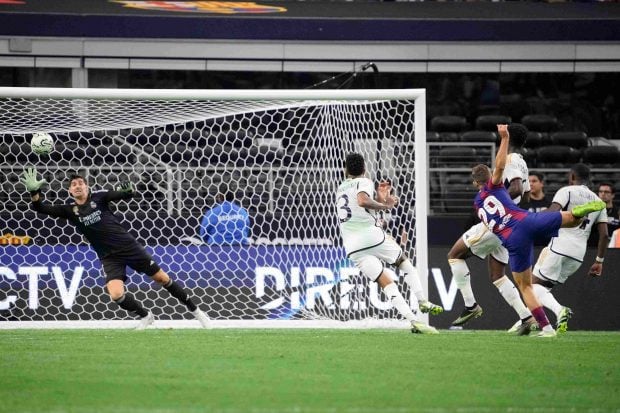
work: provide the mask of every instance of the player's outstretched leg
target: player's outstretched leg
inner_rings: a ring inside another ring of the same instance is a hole
[[[428,313],[432,315],[436,315],[443,312],[443,307],[432,303],[427,298],[423,291],[417,270],[408,258],[403,254],[400,262],[395,264],[399,269],[405,273],[405,281],[410,287],[418,300],[419,308],[422,313]]]
[[[111,299],[123,309],[140,317],[139,323],[136,327],[137,330],[142,330],[153,324],[154,320],[153,314],[145,309],[133,296],[125,292],[124,287],[124,282],[119,279],[112,279],[105,284]]]
[[[599,211],[606,208],[605,202],[599,200],[596,200],[580,205],[574,207],[571,212],[574,217],[579,218],[585,217],[588,213]]]
[[[398,287],[384,271],[377,280],[377,282],[398,312],[411,323],[411,329],[412,333],[427,334],[438,334],[438,332],[435,328],[417,320],[415,315],[407,303],[398,289]]]
[[[206,314],[199,309],[185,290],[177,283],[168,276],[162,269],[152,276],[152,278],[159,283],[174,297],[178,299],[181,303],[185,304],[188,309],[199,322],[203,328],[209,328],[210,326],[209,319]]]

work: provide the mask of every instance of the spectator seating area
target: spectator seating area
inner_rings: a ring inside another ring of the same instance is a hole
[[[435,214],[452,213],[466,214],[470,211],[475,190],[472,186],[469,171],[472,166],[478,163],[491,164],[498,138],[496,132],[496,125],[500,123],[510,123],[515,121],[508,116],[496,115],[483,115],[477,117],[474,125],[470,126],[464,116],[435,116],[430,121],[431,130],[426,134],[429,146],[431,173],[430,190],[431,208]],[[545,176],[545,187],[548,194],[552,195],[562,186],[566,185],[568,168],[573,164],[583,162],[592,168],[593,184],[605,181],[613,183],[620,193],[620,149],[603,138],[589,137],[583,131],[565,131],[561,129],[557,118],[547,115],[532,114],[523,116],[518,121],[528,127],[529,133],[522,153],[531,171],[542,172]]]

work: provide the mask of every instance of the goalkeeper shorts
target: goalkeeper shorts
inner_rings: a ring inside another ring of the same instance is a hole
[[[161,269],[149,253],[141,246],[137,244],[128,249],[115,252],[101,259],[101,261],[105,275],[105,279],[106,283],[112,280],[118,280],[127,281],[127,273],[126,268],[129,267],[138,272],[143,273],[148,276],[152,276]]]

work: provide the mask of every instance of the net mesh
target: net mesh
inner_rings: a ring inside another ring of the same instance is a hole
[[[402,206],[381,217],[387,232],[392,234],[410,256],[415,256],[414,100],[351,101],[257,100],[248,101],[44,99],[0,98],[0,141],[2,222],[5,229],[0,266],[0,320],[112,320],[130,317],[105,295],[103,272],[94,252],[70,223],[36,214],[29,207],[29,197],[19,179],[25,168],[33,165],[48,184],[44,191],[45,200],[53,204],[68,202],[67,177],[75,173],[85,176],[92,190],[112,189],[122,181],[132,181],[138,194],[134,199],[111,204],[125,226],[150,251],[162,268],[192,293],[201,308],[213,319],[328,319],[343,320],[397,317],[395,312],[375,284],[367,282],[346,258],[339,235],[335,201],[335,190],[344,177],[343,164],[346,153],[356,151],[364,154],[371,179],[390,179]],[[207,245],[200,235],[201,220],[217,193],[227,190],[250,216],[249,245]],[[187,312],[166,291],[130,270],[126,287],[160,319],[190,318]],[[28,144],[33,132],[49,132],[55,140],[55,150],[48,156],[36,156]]]

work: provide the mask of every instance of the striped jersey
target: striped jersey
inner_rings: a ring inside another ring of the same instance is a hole
[[[487,227],[504,242],[509,238],[515,226],[528,215],[528,211],[522,209],[517,206],[511,198],[503,183],[494,185],[490,179],[477,194],[474,203],[476,210],[478,216]]]

